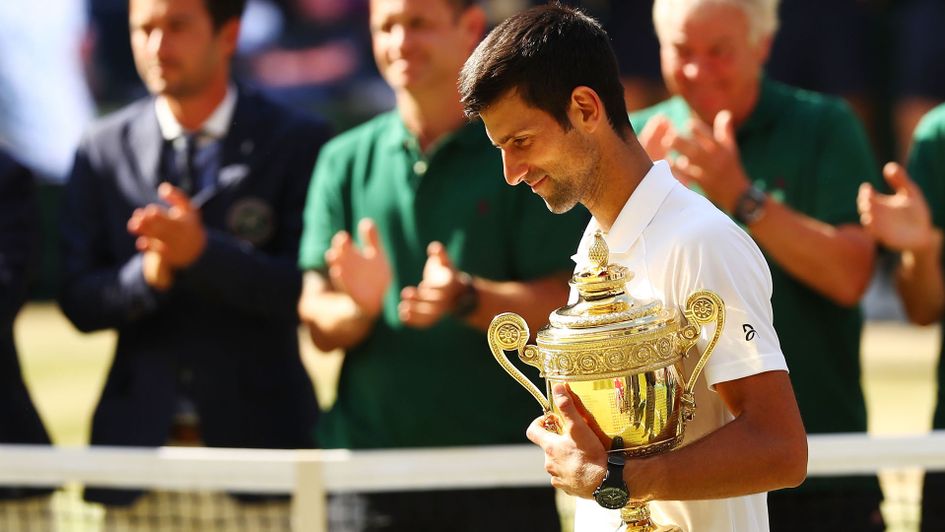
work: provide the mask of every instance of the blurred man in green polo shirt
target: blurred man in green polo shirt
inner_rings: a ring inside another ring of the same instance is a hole
[[[502,183],[502,162],[480,123],[466,123],[455,82],[465,60],[485,32],[485,13],[471,0],[372,0],[370,16],[374,53],[380,71],[395,92],[398,107],[338,137],[321,150],[309,194],[299,265],[308,272],[298,311],[320,349],[346,349],[336,402],[319,429],[322,446],[363,449],[525,443],[522,429],[536,414],[537,404],[491,360],[484,333],[494,315],[506,310],[522,313],[536,331],[553,309],[566,303],[571,254],[588,219],[586,211],[560,217],[549,213],[540,198]],[[332,530],[558,530],[559,524],[551,488],[504,489],[360,495],[333,498],[329,511]]]
[[[661,48],[661,61],[665,81],[675,97],[631,116],[631,121],[651,159],[670,158],[677,178],[699,190],[746,228],[766,255],[772,272],[774,321],[808,433],[863,432],[867,429],[865,404],[860,384],[859,348],[862,319],[858,305],[871,277],[875,255],[875,244],[859,223],[856,207],[857,186],[865,179],[875,183],[879,177],[863,128],[845,104],[838,100],[782,85],[765,78],[762,71],[777,25],[777,0],[656,0],[653,13]],[[769,493],[771,530],[883,530],[883,522],[879,507],[882,496],[876,477],[849,477],[841,479],[810,479],[798,489]]]

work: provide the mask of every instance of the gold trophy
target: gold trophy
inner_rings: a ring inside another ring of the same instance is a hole
[[[695,409],[693,387],[720,337],[725,319],[724,303],[716,294],[702,290],[689,295],[683,319],[674,308],[665,308],[660,301],[638,302],[626,293],[626,284],[632,275],[626,267],[609,263],[609,250],[599,230],[589,251],[590,268],[575,274],[569,284],[579,292],[578,302],[558,309],[550,315],[550,324],[538,330],[537,345],[526,345],[530,332],[524,319],[513,313],[503,313],[493,318],[488,331],[489,348],[501,366],[534,396],[547,414],[560,414],[550,399],[552,385],[565,382],[577,400],[592,417],[592,426],[610,449],[608,463],[617,465],[622,476],[623,457],[641,457],[670,450],[682,442],[686,422],[692,419]],[[657,526],[651,520],[646,503],[628,501],[624,485],[623,498],[595,498],[605,507],[621,509],[621,517],[630,532],[681,531],[677,526]],[[715,330],[690,377],[685,381],[682,361],[699,338],[703,325],[715,322]],[[506,358],[505,351],[516,351],[523,362],[539,369],[546,383],[545,395]],[[550,416],[545,426],[551,430],[558,430]]]

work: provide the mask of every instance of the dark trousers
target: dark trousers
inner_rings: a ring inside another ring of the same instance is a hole
[[[922,497],[921,532],[940,532],[945,530],[945,473],[927,473],[925,476]]]
[[[554,490],[550,488],[494,488],[490,489],[451,490],[331,495],[328,500],[329,532],[440,532],[446,530],[453,532],[560,532],[560,520],[556,507]]]
[[[786,491],[775,491],[768,494],[768,504],[770,527],[771,532],[793,532],[801,530],[806,532],[829,531],[880,532],[886,530],[880,508],[882,497],[881,493],[870,491],[820,491],[808,492]]]

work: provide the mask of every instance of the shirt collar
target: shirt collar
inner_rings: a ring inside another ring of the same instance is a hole
[[[203,124],[198,129],[203,136],[219,139],[225,138],[231,123],[237,100],[237,88],[232,84],[227,87],[225,97]],[[172,140],[182,136],[187,133],[174,116],[167,101],[164,97],[158,96],[155,101],[155,110],[162,137],[166,140]]]
[[[481,120],[474,120],[464,124],[458,129],[444,135],[423,155],[430,156],[447,144],[455,143],[468,146],[483,142],[487,138],[484,131],[484,125]],[[409,131],[399,113],[394,111],[391,117],[393,121],[389,134],[385,135],[385,141],[392,149],[407,149],[412,151],[419,152],[419,142],[414,134]]]
[[[674,187],[681,186],[672,174],[668,162],[660,160],[654,163],[643,179],[631,195],[614,222],[609,232],[605,234],[605,239],[611,252],[616,253],[627,252],[637,240],[656,214],[665,199]],[[596,219],[592,218],[583,240],[590,245],[594,232],[601,228]]]

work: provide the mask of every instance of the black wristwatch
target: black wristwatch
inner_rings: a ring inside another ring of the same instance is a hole
[[[623,476],[625,461],[625,456],[623,452],[614,452],[613,449],[620,449],[624,446],[620,436],[613,438],[612,451],[608,453],[607,461],[608,465],[606,474],[601,483],[593,493],[596,502],[602,507],[615,510],[623,507],[629,502],[629,491]]]
[[[479,296],[471,276],[464,272],[460,272],[460,282],[464,286],[462,294],[460,293],[455,302],[451,313],[458,318],[463,318],[475,311],[479,303]]]
[[[733,216],[737,221],[746,226],[749,226],[763,217],[765,213],[765,203],[767,199],[767,195],[761,190],[752,184],[738,199],[733,212]]]

